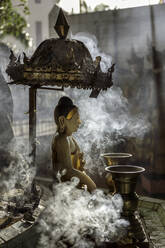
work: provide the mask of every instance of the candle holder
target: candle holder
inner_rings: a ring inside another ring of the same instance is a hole
[[[130,227],[128,231],[127,237],[129,238],[129,242],[140,241],[144,241],[146,237],[144,230],[137,212],[138,204],[138,196],[135,191],[137,182],[138,176],[146,170],[142,167],[130,165],[114,165],[116,166],[112,166],[106,167],[106,171],[111,174],[113,182],[114,182],[115,186],[116,193],[118,193],[122,196],[123,200],[123,209],[122,214],[130,223]]]

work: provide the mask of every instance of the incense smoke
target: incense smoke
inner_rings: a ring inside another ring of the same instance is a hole
[[[80,145],[85,154],[88,168],[88,170],[95,171],[96,165],[100,166],[99,165],[100,154],[106,151],[108,152],[112,152],[115,145],[125,142],[125,139],[134,137],[142,140],[145,134],[149,132],[151,125],[148,116],[143,113],[132,114],[131,110],[132,106],[130,106],[128,99],[123,96],[123,93],[120,87],[116,86],[114,81],[114,85],[109,89],[100,93],[97,99],[89,98],[90,91],[83,91],[75,89],[73,90],[69,89],[65,91],[74,101],[76,105],[78,105],[82,122],[81,128],[79,130],[77,134],[75,134]],[[103,53],[98,49],[96,37],[89,34],[79,33],[71,37],[74,39],[80,40],[86,45],[92,56],[93,61],[97,55],[102,57],[101,64],[101,68],[104,72],[111,66],[112,60],[110,56]]]
[[[10,89],[5,79],[7,77],[4,72],[4,68],[8,61],[7,57],[4,56],[0,63],[0,104],[1,102],[0,111],[0,118],[1,116],[0,125],[0,145],[1,167],[0,172],[1,176],[1,180],[0,185],[1,192],[9,192],[14,189],[17,188],[23,189],[25,192],[29,192],[31,189],[31,185],[37,169],[30,167],[31,159],[29,156],[28,145],[23,137],[18,138],[14,137],[13,126],[13,94],[19,106],[24,105],[20,103],[21,97],[19,90],[13,93],[13,88]]]
[[[11,151],[3,150],[2,148],[0,149],[1,159],[3,165],[0,172],[1,174],[1,181],[0,185],[1,191],[9,192],[14,189],[17,188],[22,189],[27,192],[30,192],[32,183],[35,176],[36,170],[34,167],[30,166],[30,159],[28,155],[29,154],[23,154],[23,152],[20,153],[18,146],[15,143],[15,148]],[[25,153],[25,147],[24,149],[23,147],[24,151]]]
[[[110,68],[110,67],[112,63],[112,58],[111,56],[100,51],[100,49],[98,47],[98,42],[95,36],[88,33],[78,32],[80,33],[74,34],[76,35],[71,35],[71,38],[74,39],[79,40],[85,44],[85,45],[88,49],[89,50],[93,60],[98,56],[101,56],[101,61],[100,65],[103,72],[107,72],[108,68]]]
[[[39,222],[39,229],[41,233],[41,238],[37,247],[44,247],[49,246],[50,248],[59,247],[59,248],[66,247],[81,247],[91,248],[104,242],[114,242],[120,240],[126,233],[128,225],[127,221],[121,219],[120,215],[123,204],[121,197],[117,194],[112,197],[104,194],[101,190],[97,190],[91,194],[89,192],[78,189],[76,187],[79,181],[77,178],[72,178],[72,182],[60,183],[54,186],[54,196],[49,201],[45,210],[42,214],[42,216]]]

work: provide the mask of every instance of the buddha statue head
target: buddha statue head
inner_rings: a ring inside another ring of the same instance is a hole
[[[81,123],[79,115],[78,107],[72,103],[74,102],[68,97],[65,96],[61,97],[56,107],[55,106],[54,116],[55,122],[57,126],[57,130],[59,134],[64,134],[67,136],[73,135],[71,134],[74,132],[76,132],[79,127],[79,126]]]

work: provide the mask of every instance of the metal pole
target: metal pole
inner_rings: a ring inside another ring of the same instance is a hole
[[[31,158],[31,165],[34,166],[35,166],[36,152],[36,96],[37,88],[33,87],[30,87],[29,90],[29,155]]]

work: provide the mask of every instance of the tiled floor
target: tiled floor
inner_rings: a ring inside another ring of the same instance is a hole
[[[152,198],[145,197],[141,197],[140,201],[139,208],[140,213],[143,218],[146,225],[146,230],[150,238],[152,243],[153,243],[155,248],[165,248],[165,205],[165,201]]]

